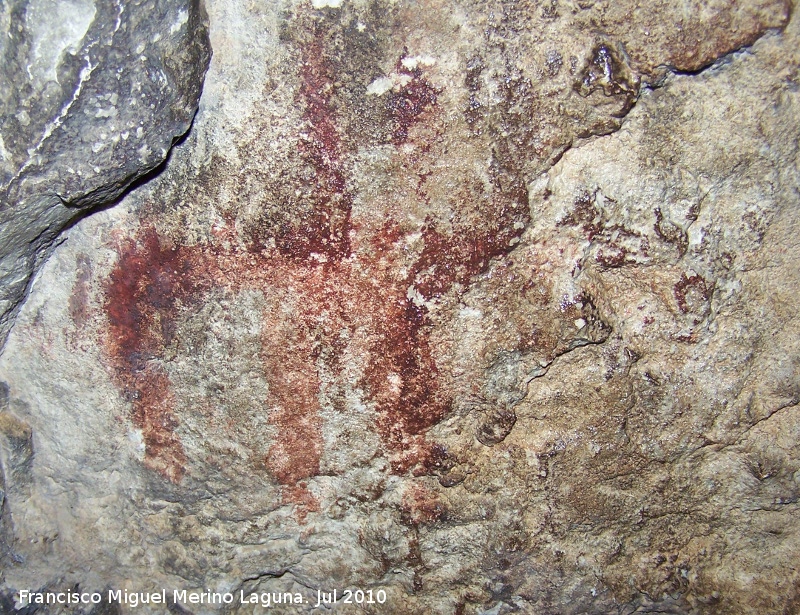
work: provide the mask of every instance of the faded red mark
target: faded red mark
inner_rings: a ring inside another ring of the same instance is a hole
[[[308,514],[312,512],[317,512],[321,509],[319,502],[308,489],[307,482],[303,481],[296,484],[285,487],[282,494],[282,502],[295,505],[295,517],[300,524],[305,524]]]
[[[75,325],[79,328],[83,327],[86,323],[88,316],[88,308],[89,286],[91,275],[91,265],[86,254],[79,254],[76,258],[77,271],[76,278],[68,303],[70,317]]]
[[[319,407],[318,397],[320,384],[316,366],[315,345],[301,318],[294,328],[290,322],[275,323],[282,329],[266,328],[262,340],[266,374],[270,387],[270,423],[278,428],[280,436],[270,450],[266,462],[271,472],[280,483],[286,485],[297,485],[301,480],[319,474],[322,432],[318,415]]]
[[[72,349],[77,350],[88,350],[89,346],[84,340],[82,333],[90,320],[92,313],[90,302],[92,271],[92,266],[91,262],[86,254],[82,253],[76,256],[76,276],[68,302],[68,313],[74,327],[67,327],[64,332],[65,338]]]
[[[109,325],[107,343],[117,381],[125,397],[133,404],[132,420],[142,431],[146,452],[146,464],[174,481],[180,481],[185,471],[186,457],[181,444],[174,432],[177,422],[173,413],[174,401],[168,376],[156,361],[171,342],[174,331],[174,320],[179,306],[194,300],[200,291],[208,288],[210,280],[202,260],[193,249],[164,247],[153,229],[145,228],[136,239],[119,246],[119,260],[108,279],[106,309]]]
[[[574,200],[574,208],[556,224],[559,226],[568,226],[579,227],[585,235],[587,240],[592,241],[596,235],[603,231],[604,225],[602,213],[596,205],[596,195],[585,191]]]
[[[378,429],[387,447],[396,453],[393,465],[395,471],[404,472],[426,457],[424,432],[443,418],[450,409],[450,400],[439,393],[438,371],[429,346],[427,333],[422,330],[426,320],[423,310],[398,293],[384,314],[380,333],[372,344],[371,355],[379,359],[368,364],[365,374],[371,395],[379,411]]]
[[[497,162],[492,170],[496,191],[462,221],[457,218],[445,232],[428,220],[423,229],[424,248],[415,263],[401,271],[403,231],[389,219],[375,237],[360,237],[360,244],[374,247],[368,254],[351,250],[351,240],[359,233],[350,220],[353,197],[347,190],[349,152],[344,151],[337,127],[333,99],[336,84],[318,31],[302,52],[300,97],[305,109],[299,156],[314,172],[314,189],[308,201],[287,205],[301,212],[288,222],[256,231],[240,249],[232,221],[211,235],[210,243],[196,246],[170,246],[146,223],[135,237],[119,245],[119,260],[106,285],[109,331],[107,346],[117,383],[131,401],[133,422],[144,434],[147,464],[174,481],[181,481],[188,461],[177,434],[178,413],[169,378],[163,367],[164,350],[171,344],[180,316],[192,310],[214,288],[261,290],[268,305],[262,318],[261,357],[269,390],[264,409],[277,434],[263,461],[272,476],[283,486],[282,500],[295,505],[299,522],[320,506],[307,488],[307,480],[319,474],[323,448],[320,399],[321,369],[345,382],[349,378],[341,361],[346,351],[361,358],[364,373],[358,385],[377,412],[376,430],[382,438],[395,472],[429,473],[441,464],[441,448],[426,441],[425,432],[448,414],[452,401],[443,389],[429,335],[431,324],[426,309],[407,297],[410,285],[426,300],[446,293],[457,283],[466,287],[473,276],[487,268],[492,257],[508,252],[527,218],[527,193],[522,182],[507,179],[513,174]],[[436,92],[417,73],[394,104],[393,126],[398,140],[408,139],[408,129],[436,101]]]
[[[395,70],[398,75],[405,75],[410,77],[410,81],[397,91],[391,91],[386,97],[386,108],[390,115],[392,123],[392,142],[396,145],[404,143],[408,138],[411,127],[419,121],[423,113],[430,107],[436,104],[437,98],[440,91],[433,87],[422,75],[422,70],[418,67],[411,69],[404,67],[401,58],[397,63]]]
[[[410,525],[422,525],[432,523],[441,519],[446,515],[447,511],[445,504],[442,502],[438,494],[420,485],[412,485],[407,489],[403,495],[401,503],[401,512],[406,523]]]
[[[677,304],[681,312],[684,314],[691,312],[702,315],[707,308],[707,304],[713,291],[713,285],[700,275],[695,274],[687,276],[684,272],[678,282],[673,286],[673,293]]]
[[[636,255],[644,257],[649,256],[650,245],[648,237],[627,228],[622,224],[612,223],[608,220],[605,213],[597,204],[597,193],[584,192],[574,200],[574,206],[568,214],[558,221],[558,226],[571,226],[581,230],[587,241],[594,242],[599,246],[595,254],[595,261],[604,269],[618,268],[626,264],[636,262]],[[629,246],[633,246],[638,243],[638,248],[632,250]],[[656,208],[656,216],[660,216],[660,210]]]
[[[331,97],[334,85],[330,67],[325,58],[320,32],[316,31],[312,41],[302,49],[302,60],[300,68],[301,85],[300,95],[304,104],[304,131],[300,146],[302,156],[311,164],[315,171],[313,191],[313,210],[304,216],[299,227],[282,229],[275,238],[279,251],[284,255],[297,260],[306,260],[313,254],[323,255],[330,259],[340,259],[350,255],[350,214],[352,206],[352,195],[347,191],[344,170],[342,166],[340,136],[336,127],[334,114],[331,108]]]

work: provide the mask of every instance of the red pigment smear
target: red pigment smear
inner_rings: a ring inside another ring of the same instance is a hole
[[[296,485],[284,487],[282,494],[282,502],[295,505],[295,517],[300,524],[305,524],[308,513],[320,511],[320,507],[319,502],[308,489],[307,483],[301,482]]]
[[[329,259],[340,259],[350,255],[350,216],[352,205],[352,196],[346,189],[345,175],[342,167],[340,137],[334,121],[330,98],[333,92],[333,76],[329,65],[325,60],[318,24],[313,41],[303,48],[300,72],[301,82],[300,93],[304,107],[305,138],[301,142],[300,148],[301,156],[308,161],[315,170],[314,205],[312,213],[304,217],[299,228],[285,228],[275,238],[278,249],[282,254],[297,260],[306,260],[313,254],[325,255]]]
[[[426,430],[440,421],[450,410],[451,401],[439,394],[438,371],[430,349],[424,312],[397,292],[395,297],[388,297],[384,309],[376,313],[380,317],[379,328],[369,352],[374,360],[367,364],[365,372],[366,383],[379,412],[377,428],[385,444],[395,455],[392,464],[395,472],[402,473],[417,463],[423,462],[427,455],[424,436]]]
[[[117,382],[133,405],[132,419],[144,434],[147,464],[177,483],[184,476],[187,459],[176,433],[178,422],[171,382],[161,366],[165,350],[172,342],[178,318],[199,303],[213,288],[263,290],[269,306],[264,315],[261,356],[270,392],[264,406],[277,435],[264,460],[272,476],[283,486],[282,500],[295,504],[299,522],[320,507],[306,487],[306,480],[319,474],[323,443],[320,413],[320,361],[343,382],[347,377],[338,362],[344,350],[363,358],[362,387],[378,412],[376,429],[388,450],[394,472],[427,472],[438,463],[439,447],[426,441],[425,432],[448,414],[452,401],[443,391],[429,336],[431,324],[425,309],[407,299],[407,288],[413,284],[426,299],[446,293],[457,283],[467,286],[472,276],[486,269],[491,258],[510,250],[511,241],[522,232],[514,223],[526,219],[527,195],[522,185],[503,186],[497,177],[495,194],[467,221],[455,221],[447,234],[430,222],[423,227],[424,250],[403,279],[394,269],[391,245],[403,236],[396,224],[388,220],[376,238],[363,238],[376,248],[371,255],[353,255],[350,244],[352,195],[346,189],[347,168],[331,101],[334,81],[319,32],[303,51],[300,94],[305,111],[301,156],[314,168],[316,179],[312,208],[300,224],[273,230],[274,250],[265,237],[246,250],[238,248],[231,221],[204,246],[166,246],[145,223],[135,238],[119,245],[119,260],[106,285],[109,330],[107,349]],[[397,140],[408,138],[407,128],[436,102],[436,93],[416,73],[401,102],[394,102]],[[433,519],[439,514],[425,505],[418,520]],[[496,175],[506,177],[508,170],[496,169]]]
[[[694,303],[700,302],[704,303],[708,301],[713,290],[713,285],[700,275],[695,274],[688,276],[682,272],[680,280],[673,286],[673,293],[680,311],[685,314],[691,311],[695,307]],[[689,300],[691,293],[694,293],[694,302]]]
[[[270,414],[270,423],[278,427],[279,435],[266,458],[267,466],[278,481],[285,486],[284,500],[295,504],[299,522],[304,523],[308,512],[319,509],[318,503],[302,481],[318,474],[322,449],[322,433],[319,402],[320,383],[316,368],[320,345],[315,338],[314,319],[307,316],[296,323],[290,323],[284,335],[276,336],[271,328],[263,340],[264,353],[269,355],[267,376],[271,395],[279,404]],[[275,238],[278,252],[307,266],[312,255],[324,255],[328,261],[337,262],[350,255],[350,220],[353,198],[347,190],[341,160],[341,146],[330,99],[333,89],[333,76],[324,55],[320,25],[315,25],[314,39],[302,51],[300,95],[304,103],[304,122],[308,136],[301,144],[300,153],[315,169],[314,204],[312,213],[304,219],[299,229],[284,230]]]
[[[436,493],[420,485],[413,485],[406,490],[402,497],[401,508],[403,519],[407,525],[423,525],[432,523],[441,519],[447,514],[447,508]]]
[[[322,433],[319,415],[319,397],[320,383],[316,365],[320,344],[314,330],[313,314],[308,313],[308,307],[319,308],[319,299],[306,296],[305,292],[295,299],[300,306],[295,319],[288,320],[280,315],[266,315],[265,325],[262,336],[262,352],[269,388],[270,423],[278,428],[278,438],[269,451],[266,462],[273,476],[283,485],[298,485],[302,480],[318,474],[322,449]],[[296,281],[298,276],[290,270],[286,273]]]
[[[146,227],[135,241],[130,240],[118,247],[119,261],[112,271],[106,288],[109,329],[107,344],[117,382],[133,407],[132,420],[142,431],[146,450],[146,464],[175,482],[180,481],[184,473],[186,457],[181,444],[174,432],[177,422],[173,414],[174,402],[169,379],[155,360],[172,341],[174,320],[179,305],[193,300],[199,292],[209,286],[206,263],[192,248],[163,248],[155,231]]]
[[[426,109],[436,104],[438,95],[440,91],[430,85],[422,76],[422,72],[419,68],[409,69],[402,65],[402,58],[396,63],[395,72],[411,77],[410,81],[398,91],[391,91],[386,98],[386,108],[390,115],[392,123],[392,141],[396,146],[404,143],[408,138],[410,128],[419,121],[420,117]]]

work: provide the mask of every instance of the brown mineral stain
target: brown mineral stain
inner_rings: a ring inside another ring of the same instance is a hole
[[[678,28],[673,24],[664,30],[664,51],[656,47],[662,55],[666,52],[666,57],[659,57],[660,64],[672,66],[681,71],[693,72],[711,64],[728,53],[751,45],[770,28],[783,29],[788,22],[792,11],[792,3],[788,0],[767,0],[766,2],[721,4],[713,11],[704,16],[694,15],[681,20]],[[625,14],[626,21],[632,25],[634,31],[657,31],[662,28],[663,16],[659,11],[636,12],[636,17]],[[651,50],[646,46],[627,44],[626,49],[636,65],[654,64]]]
[[[584,98],[597,90],[602,91],[605,97],[619,96],[622,101],[620,111],[614,114],[618,117],[624,116],[630,109],[633,104],[638,93],[638,81],[610,45],[600,44],[593,49],[590,60],[581,75],[580,81],[575,84],[575,88]]]

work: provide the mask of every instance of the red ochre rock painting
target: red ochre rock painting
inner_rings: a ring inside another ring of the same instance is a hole
[[[119,258],[105,285],[108,330],[105,345],[115,381],[132,407],[132,423],[143,432],[146,465],[174,482],[180,482],[187,470],[187,455],[176,430],[180,421],[170,380],[160,361],[174,337],[178,315],[196,308],[213,289],[257,289],[270,296],[269,305],[293,305],[292,310],[264,310],[262,334],[262,359],[270,395],[263,406],[278,434],[263,462],[282,487],[284,501],[296,504],[300,521],[319,507],[306,488],[306,480],[319,474],[323,443],[320,413],[318,361],[325,360],[327,369],[346,379],[338,362],[344,349],[359,357],[364,370],[358,385],[377,412],[376,428],[396,474],[428,467],[438,448],[426,441],[425,432],[448,414],[453,401],[442,388],[434,352],[429,341],[431,322],[423,302],[449,292],[457,282],[463,293],[473,276],[487,268],[492,258],[507,252],[528,219],[527,193],[522,182],[509,182],[510,171],[495,160],[488,174],[494,184],[490,198],[474,199],[469,219],[454,216],[447,230],[428,218],[422,228],[424,246],[410,268],[397,222],[389,218],[368,230],[351,221],[352,195],[348,192],[343,147],[331,102],[334,80],[317,36],[304,50],[299,95],[305,110],[300,157],[315,169],[316,181],[312,209],[303,211],[292,224],[283,224],[240,238],[233,218],[205,244],[175,245],[156,230],[156,225],[144,219],[137,233],[118,244]],[[413,79],[386,102],[393,146],[399,147],[412,136],[413,125],[435,114],[437,93],[416,69],[409,74]],[[409,298],[409,286],[416,288],[417,302]],[[418,197],[426,179],[421,176]]]

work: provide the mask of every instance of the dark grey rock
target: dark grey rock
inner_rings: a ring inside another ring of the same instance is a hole
[[[91,209],[115,200],[132,184],[164,161],[174,141],[187,131],[194,116],[211,53],[205,12],[199,0],[12,0],[0,6],[0,346],[4,342],[18,306],[25,295],[37,266],[45,259],[55,239],[64,228]]]

